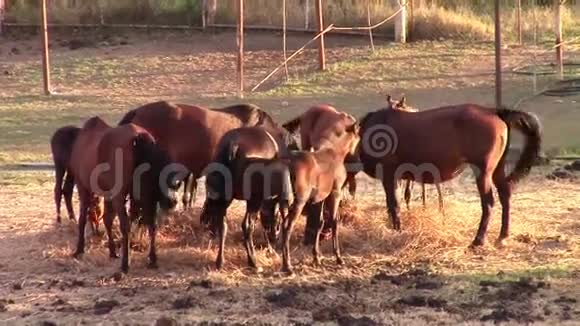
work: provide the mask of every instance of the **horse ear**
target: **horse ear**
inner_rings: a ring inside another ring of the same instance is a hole
[[[386,97],[387,103],[390,104],[392,103],[392,96],[389,94],[387,94]]]
[[[406,96],[403,96],[399,102],[399,105],[402,106],[400,107],[405,106],[406,102]]]

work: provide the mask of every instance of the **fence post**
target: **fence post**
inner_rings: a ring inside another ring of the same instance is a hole
[[[367,23],[369,27],[372,26],[371,23],[370,6],[371,0],[367,0]],[[372,53],[373,52],[375,51],[374,42],[373,38],[372,29],[369,28],[369,36]]]
[[[521,0],[517,0],[517,30],[518,40],[518,44],[521,45],[523,44],[522,35],[522,28],[521,15],[522,11]]]
[[[406,43],[407,33],[407,7],[406,9],[407,0],[401,0],[397,2],[399,2],[402,7],[401,11],[399,13],[395,19],[395,42]]]
[[[42,39],[42,54],[43,76],[43,86],[45,95],[51,95],[50,74],[50,68],[48,48],[48,38],[47,15],[47,0],[42,0],[41,7],[41,19],[42,21],[41,25]]]
[[[304,10],[305,18],[305,30],[308,30],[310,26],[309,22],[310,12],[310,0],[306,0],[305,3],[305,12]]]
[[[3,30],[3,26],[5,14],[5,0],[0,0],[0,36],[2,36]]]
[[[559,79],[563,79],[563,46],[562,41],[563,43],[562,22],[562,12],[563,2],[560,0],[554,0],[555,10],[555,18],[556,50],[556,59],[558,74]]]
[[[243,99],[244,85],[244,57],[243,59],[244,53],[244,0],[238,0],[238,17],[237,32],[238,50],[237,67],[239,87],[239,96]]]
[[[501,47],[501,11],[500,0],[495,0],[495,74],[496,76],[495,81],[496,91],[495,89],[496,105],[498,108],[502,106],[502,80]]]
[[[321,35],[319,39],[319,69],[323,71],[324,70],[326,70],[325,49],[325,41],[324,43],[325,36]],[[322,0],[316,0],[316,6],[318,25],[318,31],[321,32],[324,30],[323,13]]]

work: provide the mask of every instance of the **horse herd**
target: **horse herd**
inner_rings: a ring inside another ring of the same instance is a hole
[[[111,126],[98,117],[89,118],[81,127],[67,126],[57,130],[50,141],[56,171],[55,196],[57,223],[61,221],[61,199],[63,195],[70,220],[76,219],[72,205],[73,187],[77,188],[80,203],[78,240],[74,258],[84,254],[86,224],[97,230],[101,214],[105,226],[110,257],[118,257],[112,233],[113,218],[118,215],[122,238],[121,271],[129,272],[129,237],[132,222],[147,225],[149,236],[149,267],[157,267],[155,244],[157,210],[169,211],[177,205],[176,191],[182,184],[185,190],[182,200],[185,208],[191,207],[197,188],[197,180],[205,175],[207,192],[200,219],[220,240],[216,264],[218,269],[224,265],[224,248],[227,231],[226,212],[233,199],[246,201],[246,211],[242,224],[243,237],[249,266],[258,270],[253,240],[254,224],[259,219],[269,243],[276,242],[281,234],[283,257],[282,272],[291,273],[290,240],[295,222],[303,213],[307,218],[303,243],[312,245],[315,265],[320,262],[320,236],[331,234],[336,263],[342,264],[339,240],[339,212],[343,187],[354,196],[356,191],[355,175],[361,171],[381,181],[385,192],[388,215],[395,230],[401,230],[396,192],[399,181],[407,181],[406,200],[408,204],[409,183],[413,181],[438,185],[457,176],[469,165],[474,170],[482,208],[480,225],[472,246],[483,245],[493,203],[492,185],[496,186],[502,207],[502,225],[498,241],[508,238],[509,232],[510,200],[513,185],[529,172],[540,150],[541,132],[538,119],[528,113],[501,108],[488,108],[472,104],[442,107],[418,112],[408,109],[404,99],[395,102],[389,95],[386,107],[367,114],[359,120],[328,105],[317,105],[281,126],[267,113],[255,105],[244,104],[215,109],[162,101],[148,104],[128,112],[116,126]],[[510,142],[509,129],[517,129],[525,135],[524,151],[509,175],[505,168],[505,155]],[[300,136],[300,145],[295,138],[297,129]]]

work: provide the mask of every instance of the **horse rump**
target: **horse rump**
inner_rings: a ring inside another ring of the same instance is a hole
[[[526,112],[502,108],[497,110],[498,117],[504,121],[508,125],[508,129],[516,129],[523,133],[526,137],[524,148],[521,156],[515,166],[514,170],[507,177],[508,182],[512,183],[516,183],[523,178],[528,175],[532,167],[538,158],[540,153],[542,139],[541,128],[538,118],[533,115]]]

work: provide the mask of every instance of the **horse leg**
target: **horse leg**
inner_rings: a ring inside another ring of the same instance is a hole
[[[190,185],[189,193],[190,191],[189,202],[189,208],[193,207],[193,205],[196,199],[197,189],[198,183],[198,179],[193,177]]]
[[[244,219],[242,223],[242,229],[244,237],[244,242],[247,254],[248,262],[249,266],[257,271],[261,271],[257,264],[255,256],[255,248],[253,240],[253,236],[254,232],[255,224],[261,205],[261,201],[250,200],[245,204],[247,205],[246,212]]]
[[[118,255],[116,253],[116,247],[114,241],[112,230],[112,226],[114,219],[115,215],[112,203],[110,200],[105,200],[103,221],[104,223],[107,236],[108,240],[108,246],[110,258],[118,258]]]
[[[501,244],[501,242],[509,237],[510,221],[510,201],[512,193],[512,184],[506,180],[504,164],[500,164],[496,169],[493,176],[493,180],[498,192],[498,196],[502,207],[502,222],[498,243]]]
[[[441,190],[440,183],[436,182],[435,184],[438,196],[439,210],[444,216],[445,214],[444,209],[444,205],[442,192]]]
[[[329,203],[331,213],[332,221],[332,229],[333,249],[336,259],[336,263],[341,266],[344,262],[341,256],[339,240],[338,235],[338,226],[340,222],[338,213],[339,209],[340,202],[340,198],[335,191],[334,193],[330,195],[328,205]]]
[[[128,273],[129,267],[129,252],[130,246],[129,242],[130,238],[131,222],[127,213],[124,201],[124,199],[116,197],[113,201],[113,206],[119,218],[121,232],[122,234],[122,250],[121,271],[124,273]]]
[[[73,207],[72,201],[74,186],[74,178],[71,174],[67,172],[64,183],[64,186],[62,191],[63,193],[65,204],[69,218],[69,220],[76,221],[76,219]]]
[[[405,180],[404,199],[406,206],[407,210],[411,210],[410,209],[411,189],[413,184],[411,180]]]
[[[297,218],[301,213],[307,201],[308,200],[296,198],[290,207],[286,221],[283,226],[283,257],[282,272],[289,274],[293,273],[292,267],[290,259],[290,239],[293,227]]]
[[[383,186],[386,196],[386,201],[388,213],[390,215],[393,227],[395,230],[400,231],[401,229],[401,225],[400,220],[398,214],[399,209],[395,191],[396,191],[396,180],[392,177],[386,177],[383,181]]]
[[[313,251],[313,260],[315,265],[317,266],[321,265],[320,256],[320,238],[322,231],[324,228],[324,220],[323,216],[324,208],[324,200],[319,203],[313,203],[312,208],[308,215],[307,219],[312,219],[312,222],[316,223],[316,233],[314,238]]]
[[[78,237],[77,248],[72,257],[78,258],[84,253],[85,241],[85,227],[86,227],[88,211],[90,204],[92,194],[87,190],[81,187],[78,187],[79,196],[80,204],[79,221],[78,228]]]
[[[422,182],[421,184],[422,196],[422,203],[424,210],[426,207],[426,188],[425,183]]]
[[[188,209],[189,207],[189,200],[190,194],[189,190],[191,181],[192,181],[193,176],[190,172],[185,178],[184,180],[183,189],[182,202],[184,210]]]
[[[216,268],[220,270],[223,266],[224,262],[224,251],[226,239],[227,231],[227,221],[225,215],[219,214],[221,215],[217,218],[219,238],[220,239],[218,255],[216,261]]]
[[[492,188],[491,189],[492,182],[490,173],[483,169],[481,173],[476,179],[479,194],[481,199],[482,213],[480,224],[478,229],[477,234],[471,246],[482,246],[484,243],[492,208],[494,203]]]
[[[143,212],[144,222],[148,228],[148,232],[150,243],[148,256],[149,260],[147,267],[150,268],[158,268],[157,262],[156,249],[155,241],[156,243],[156,219],[155,221],[156,213],[156,208],[157,202],[152,200],[146,202],[143,208]]]
[[[349,193],[353,200],[356,200],[356,195],[357,185],[356,181],[355,176],[353,173],[348,173],[347,176],[348,189]]]
[[[61,223],[61,202],[63,190],[62,188],[63,184],[63,180],[65,175],[65,168],[55,164],[55,179],[54,194],[54,198],[56,209],[56,219],[57,223]]]

